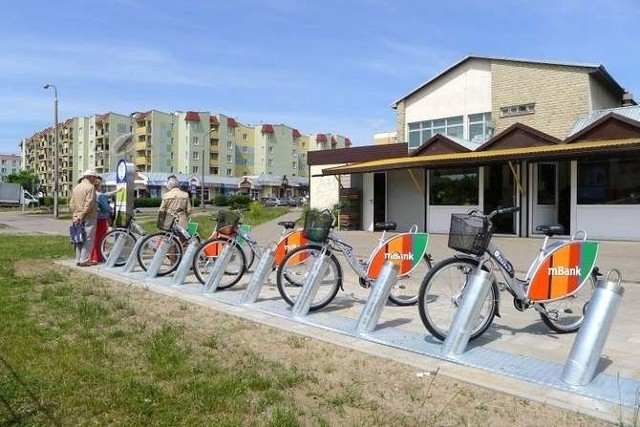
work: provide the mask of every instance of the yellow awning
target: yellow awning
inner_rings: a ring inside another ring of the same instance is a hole
[[[543,160],[578,157],[599,153],[612,153],[640,148],[640,139],[625,139],[623,140],[613,140],[593,141],[565,144],[492,150],[461,153],[392,158],[352,164],[342,166],[323,169],[323,175],[334,175],[392,170],[419,167],[441,167],[465,165],[481,165],[512,160]]]

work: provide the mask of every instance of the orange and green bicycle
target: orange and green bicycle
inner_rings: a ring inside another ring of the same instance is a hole
[[[431,267],[431,257],[426,252],[429,237],[427,233],[417,232],[417,226],[413,226],[411,230],[386,239],[386,232],[396,229],[396,222],[376,223],[376,228],[383,230],[378,246],[374,249],[367,261],[357,259],[353,252],[353,247],[339,237],[333,230],[336,221],[330,211],[326,210],[321,212],[308,211],[302,233],[311,243],[289,251],[279,265],[277,273],[277,286],[280,294],[289,305],[293,306],[316,261],[326,256],[329,264],[318,290],[310,307],[311,311],[321,309],[332,301],[343,286],[343,272],[335,253],[342,253],[353,270],[358,276],[360,285],[365,288],[372,287],[386,260],[399,266],[397,281],[390,292],[389,299],[392,303],[402,306],[414,305],[417,301],[420,283]]]

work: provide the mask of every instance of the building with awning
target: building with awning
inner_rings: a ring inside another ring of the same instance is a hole
[[[470,56],[462,60],[395,102],[398,141],[407,140],[408,152],[369,160],[332,156],[334,165],[326,165],[318,174],[325,179],[334,176],[361,191],[361,229],[372,230],[376,221],[395,220],[401,229],[409,229],[414,223],[427,232],[448,233],[451,214],[476,209],[487,213],[498,207],[519,206],[520,212],[495,218],[496,234],[535,237],[537,225],[562,224],[568,236],[582,229],[595,238],[640,239],[640,229],[632,229],[628,226],[640,213],[640,110],[631,96],[608,73],[601,65],[532,61]],[[311,191],[312,206],[315,195]]]

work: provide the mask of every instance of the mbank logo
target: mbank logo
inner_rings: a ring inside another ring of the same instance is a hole
[[[580,276],[581,274],[581,268],[579,267],[573,267],[569,268],[569,267],[560,266],[558,267],[549,267],[548,270],[548,274],[550,275],[563,276]]]
[[[291,244],[293,245],[285,245],[285,251],[288,252],[293,250],[299,247],[299,245],[295,244]]]
[[[385,256],[385,260],[408,260],[413,261],[414,257],[413,253],[406,253],[392,252],[390,253],[386,253]]]

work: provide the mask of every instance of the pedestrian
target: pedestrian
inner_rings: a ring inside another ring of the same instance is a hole
[[[73,224],[84,226],[85,237],[83,241],[79,243],[74,243],[75,255],[77,265],[83,267],[97,264],[90,259],[96,232],[97,210],[96,190],[95,183],[99,177],[97,173],[92,170],[86,170],[83,174],[82,178],[78,184],[73,189],[69,202],[69,206],[72,216]]]
[[[93,263],[101,263],[105,261],[102,256],[102,253],[100,249],[101,241],[104,236],[107,232],[111,221],[111,207],[109,203],[108,196],[113,193],[105,193],[101,192],[102,178],[98,176],[94,181],[94,185],[96,190],[97,216],[96,229],[93,247],[91,254],[90,261]]]
[[[191,205],[188,194],[179,188],[179,182],[175,174],[168,177],[166,186],[168,190],[162,197],[159,213],[164,213],[165,216],[163,224],[158,224],[162,229],[169,230],[173,221],[173,215],[177,214],[178,218],[179,224],[186,228],[188,225],[189,219],[191,212]]]

